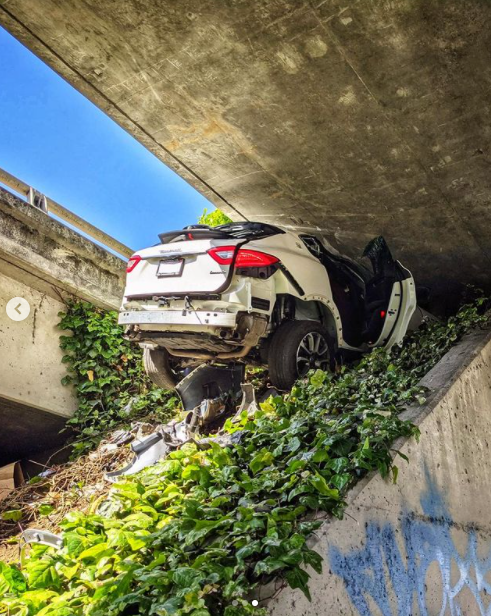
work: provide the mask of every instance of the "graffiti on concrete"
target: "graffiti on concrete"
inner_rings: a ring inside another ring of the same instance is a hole
[[[366,539],[364,547],[344,553],[334,546],[329,549],[329,559],[332,571],[343,579],[348,593],[353,604],[362,616],[372,616],[373,612],[370,606],[376,604],[382,616],[411,616],[416,602],[419,614],[426,616],[430,613],[426,588],[428,570],[433,564],[432,572],[440,570],[441,578],[437,587],[442,588],[440,615],[461,616],[462,612],[458,600],[459,593],[466,588],[474,597],[476,604],[475,613],[484,616],[491,616],[491,605],[487,606],[483,597],[491,595],[491,584],[485,576],[491,570],[491,550],[485,545],[487,556],[479,558],[476,531],[471,526],[458,531],[465,533],[465,549],[457,549],[451,532],[455,525],[448,510],[443,496],[426,470],[426,488],[420,499],[423,515],[403,511],[400,529],[396,529],[391,523],[369,522],[366,528]]]

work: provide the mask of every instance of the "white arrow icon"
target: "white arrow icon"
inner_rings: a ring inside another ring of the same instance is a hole
[[[15,297],[8,302],[6,306],[6,312],[9,318],[14,321],[23,321],[29,316],[30,312],[30,305],[27,300],[21,297]]]

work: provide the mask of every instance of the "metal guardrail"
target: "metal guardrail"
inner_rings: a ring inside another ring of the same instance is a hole
[[[127,258],[131,256],[134,252],[133,250],[80,217],[12,175],[4,170],[0,168],[0,183],[25,196],[27,203],[43,211],[47,214],[51,213],[55,215],[100,243]]]

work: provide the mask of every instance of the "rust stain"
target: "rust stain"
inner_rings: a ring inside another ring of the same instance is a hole
[[[186,127],[174,125],[168,126],[168,130],[175,134],[180,135],[164,145],[169,150],[174,151],[184,146],[212,138],[217,135],[226,132],[215,119],[210,119],[203,123],[194,123]]]

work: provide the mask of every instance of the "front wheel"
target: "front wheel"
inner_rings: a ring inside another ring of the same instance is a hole
[[[143,362],[145,371],[149,378],[157,387],[168,390],[174,390],[178,382],[178,377],[171,367],[167,350],[162,348],[158,349],[154,349],[144,348],[143,355]]]
[[[312,369],[320,369],[326,371],[330,370],[333,353],[333,344],[328,332],[323,325],[315,321],[290,321],[284,323],[277,329],[272,338],[268,356],[269,373],[272,384],[279,389],[285,390],[290,389],[296,380],[303,377]]]

